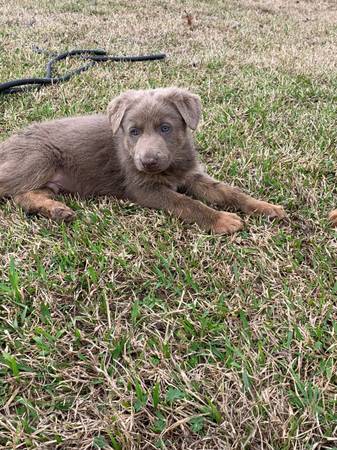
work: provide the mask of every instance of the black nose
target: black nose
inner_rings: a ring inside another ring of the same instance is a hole
[[[143,167],[147,169],[153,169],[157,167],[158,163],[158,158],[156,157],[148,157],[150,158],[145,158],[141,160]]]

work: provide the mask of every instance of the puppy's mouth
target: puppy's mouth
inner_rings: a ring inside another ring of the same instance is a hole
[[[145,167],[143,166],[141,170],[143,172],[149,174],[158,174],[164,171],[165,169],[165,168],[163,169],[159,167]]]
[[[135,164],[137,169],[141,172],[149,174],[158,174],[163,172],[168,169],[169,165],[169,162],[147,161],[143,161],[139,159],[135,159]]]

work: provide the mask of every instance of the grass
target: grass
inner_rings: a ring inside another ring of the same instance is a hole
[[[28,93],[0,98],[0,131],[3,138],[33,121],[104,110],[109,100],[124,89],[176,85],[189,87],[203,98],[204,120],[196,135],[201,157],[212,175],[237,185],[256,196],[285,206],[290,218],[281,224],[261,218],[246,218],[246,230],[229,237],[213,236],[162,213],[106,198],[92,200],[64,199],[79,215],[72,226],[58,225],[43,218],[27,217],[9,201],[2,201],[0,212],[0,449],[156,449],[220,450],[235,449],[337,449],[337,306],[337,236],[327,223],[327,213],[336,206],[336,25],[337,13],[335,1],[166,1],[129,2],[124,1],[18,1],[0,5],[0,80],[43,74],[47,57],[32,52],[32,44],[57,52],[73,48],[103,48],[117,55],[167,51],[166,62],[102,65],[63,84]],[[185,10],[195,17],[192,30],[184,17]]]

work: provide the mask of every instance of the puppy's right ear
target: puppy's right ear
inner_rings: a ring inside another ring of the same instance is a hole
[[[113,134],[117,132],[127,109],[130,105],[134,99],[136,91],[128,91],[113,99],[109,104],[107,110],[108,117],[111,125]]]

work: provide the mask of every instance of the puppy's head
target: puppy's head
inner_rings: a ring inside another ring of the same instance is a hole
[[[191,138],[189,128],[195,130],[201,117],[201,106],[199,97],[183,89],[175,88],[161,88],[157,89],[125,92],[111,102],[108,107],[108,114],[113,133],[118,135],[123,141],[125,150],[132,156],[136,168],[140,171],[148,173],[159,173],[165,171],[172,165],[182,164],[192,158],[190,142]]]

